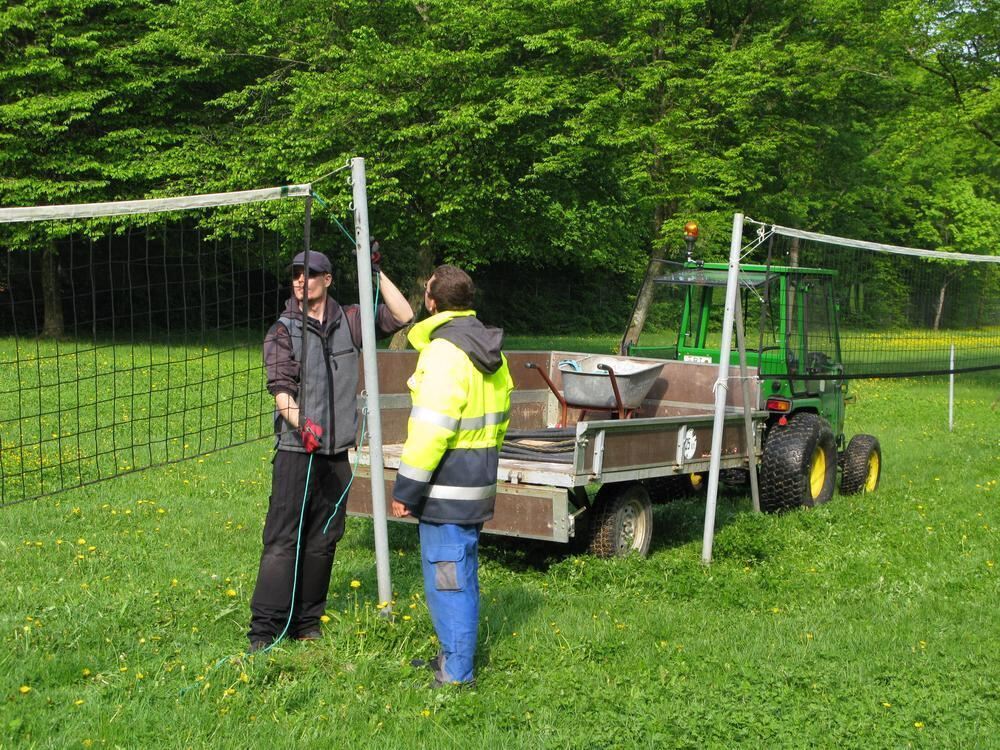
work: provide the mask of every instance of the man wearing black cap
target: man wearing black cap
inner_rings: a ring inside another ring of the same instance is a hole
[[[296,254],[290,267],[293,294],[280,318],[266,334],[263,349],[268,391],[275,397],[276,454],[273,461],[272,490],[263,535],[263,550],[255,589],[251,602],[250,653],[265,648],[281,635],[307,641],[320,637],[320,618],[324,612],[336,544],[345,532],[346,492],[351,476],[347,450],[355,445],[358,423],[356,398],[361,342],[361,311],[358,305],[341,305],[328,293],[332,283],[332,264],[324,254],[310,250],[305,270],[305,253]],[[376,308],[376,335],[384,338],[405,327],[414,317],[407,299],[377,266],[373,266],[383,301]],[[303,507],[307,479],[309,490]]]

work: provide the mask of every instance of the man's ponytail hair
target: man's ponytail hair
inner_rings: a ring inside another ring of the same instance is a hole
[[[429,288],[431,298],[436,302],[438,312],[453,310],[468,310],[473,308],[475,292],[475,286],[470,276],[463,270],[453,265],[447,264],[436,267],[433,273]]]

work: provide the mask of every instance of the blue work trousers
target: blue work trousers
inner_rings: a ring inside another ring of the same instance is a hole
[[[421,521],[419,525],[422,565],[426,599],[434,628],[440,644],[439,662],[436,676],[440,682],[468,682],[473,680],[473,663],[476,650],[479,612],[478,547],[481,525],[434,524]]]

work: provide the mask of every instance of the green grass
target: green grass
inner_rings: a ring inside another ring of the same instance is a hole
[[[481,553],[482,616],[477,689],[430,691],[408,660],[434,653],[432,630],[423,600],[415,529],[391,523],[389,537],[396,597],[393,619],[379,617],[371,522],[351,519],[334,568],[324,640],[281,645],[267,655],[241,658],[270,482],[270,443],[264,441],[0,510],[0,747],[286,747],[305,746],[411,748],[994,747],[1000,734],[1000,665],[996,659],[1000,633],[1000,413],[990,406],[1000,394],[1000,376],[959,377],[954,432],[947,431],[947,384],[943,379],[863,382],[848,416],[849,433],[870,431],[881,439],[884,455],[883,483],[875,495],[839,497],[819,508],[772,516],[753,515],[744,491],[729,488],[720,501],[714,563],[700,564],[703,503],[697,499],[656,507],[653,549],[647,559],[599,560],[556,547],[485,544]],[[578,339],[533,345],[588,350]]]

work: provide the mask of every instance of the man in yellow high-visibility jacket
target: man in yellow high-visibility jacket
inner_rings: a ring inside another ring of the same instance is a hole
[[[493,516],[499,453],[508,424],[513,381],[501,349],[503,330],[484,326],[471,310],[475,289],[471,278],[457,266],[438,266],[425,288],[425,305],[432,316],[414,326],[407,337],[419,354],[416,370],[408,382],[412,399],[407,436],[393,492],[392,512],[395,517],[414,516],[418,519],[426,600],[440,645],[438,656],[430,662],[437,684],[472,682],[479,616],[478,541],[482,524]]]

